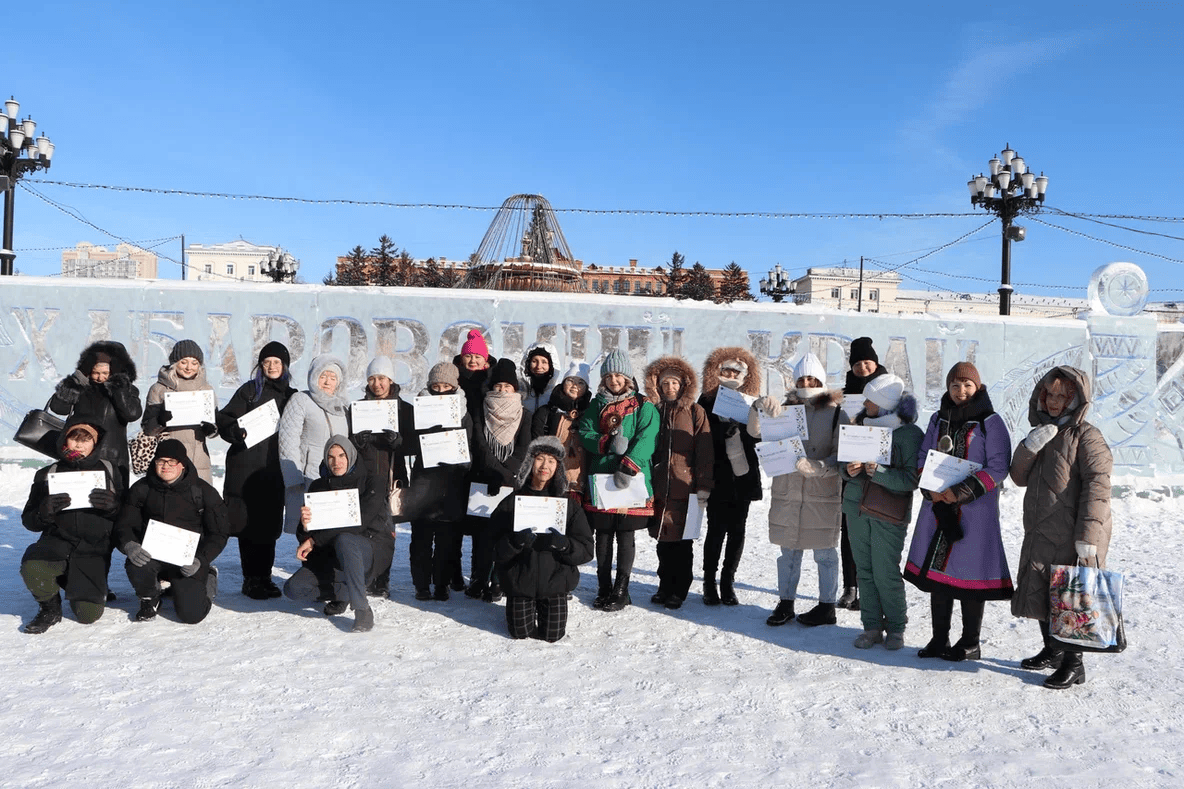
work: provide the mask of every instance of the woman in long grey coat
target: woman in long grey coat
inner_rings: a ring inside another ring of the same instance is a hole
[[[1021,666],[1027,669],[1057,668],[1044,685],[1059,690],[1086,681],[1080,653],[1067,651],[1048,633],[1050,565],[1093,565],[1104,569],[1111,532],[1110,506],[1112,455],[1100,431],[1085,421],[1091,394],[1089,380],[1081,370],[1063,365],[1048,372],[1036,386],[1029,401],[1029,422],[1034,428],[1016,449],[1009,474],[1016,486],[1026,487],[1023,514],[1025,535],[1020,556],[1012,608],[1013,615],[1039,620],[1044,647],[1037,655],[1023,660]]]
[[[307,377],[308,390],[296,393],[290,397],[278,424],[280,464],[286,490],[284,531],[294,534],[300,519],[304,494],[313,481],[320,477],[320,466],[324,456],[326,442],[334,435],[349,435],[346,413],[348,401],[338,393],[344,391],[345,364],[331,354],[320,354],[312,360]]]

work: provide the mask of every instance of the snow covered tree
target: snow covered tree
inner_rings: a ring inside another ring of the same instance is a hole
[[[723,303],[730,303],[736,301],[755,301],[751,292],[746,272],[733,261],[724,270],[724,277],[719,288],[719,301]]]

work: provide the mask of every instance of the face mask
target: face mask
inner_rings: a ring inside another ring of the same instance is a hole
[[[796,391],[799,398],[804,401],[808,401],[825,392],[825,387],[813,387],[809,388],[797,388]]]
[[[741,378],[731,379],[720,378],[719,381],[720,385],[733,390],[738,390],[743,382]]]

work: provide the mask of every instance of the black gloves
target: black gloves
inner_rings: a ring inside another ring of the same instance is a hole
[[[387,448],[391,450],[398,450],[401,446],[402,442],[400,434],[396,431],[389,429],[384,429],[382,433],[387,445]]]
[[[501,488],[501,480],[500,477],[495,481],[486,483],[487,487],[488,495],[493,496],[499,495]]]
[[[200,425],[202,431],[206,437],[211,437],[218,433],[216,425],[210,422],[203,421]]]
[[[125,389],[131,386],[131,378],[125,373],[116,373],[109,378],[107,382],[109,389]]]
[[[162,405],[158,413],[158,421],[161,426],[166,425],[171,421],[173,417],[172,413]]]
[[[52,521],[56,515],[71,504],[71,498],[68,494],[60,493],[47,496],[42,502],[40,506],[40,515],[43,520],[48,521]]]
[[[72,375],[68,376],[61,381],[56,389],[55,393],[58,399],[68,404],[73,404],[78,402],[83,388],[89,379],[77,369]]]
[[[535,537],[535,533],[528,531],[523,531],[513,532],[508,538],[511,546],[516,550],[524,550],[533,544]]]
[[[952,544],[960,540],[964,535],[960,522],[960,516],[957,506],[944,502],[934,502],[932,506],[937,526],[937,531],[943,535],[948,543]]]
[[[113,512],[117,507],[117,500],[113,491],[97,488],[92,490],[88,498],[88,502],[91,507],[102,512]]]
[[[354,443],[358,449],[371,445],[373,439],[373,432],[369,430],[355,432],[352,437]]]
[[[572,548],[570,539],[566,535],[554,532],[551,536],[551,541],[550,548],[556,554],[565,554],[571,552]]]

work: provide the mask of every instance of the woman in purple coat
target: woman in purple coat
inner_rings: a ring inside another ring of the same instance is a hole
[[[931,596],[933,639],[917,653],[920,658],[939,657],[954,661],[980,658],[980,633],[985,601],[1011,598],[1013,587],[1002,542],[999,521],[999,492],[1010,466],[1011,444],[1008,427],[995,411],[973,363],[960,362],[951,367],[938,413],[933,414],[918,454],[918,467],[922,470],[930,449],[979,463],[983,468],[941,493],[922,490],[923,502],[911,543],[903,577]],[[962,637],[951,646],[949,640],[954,600],[962,601]]]

